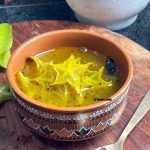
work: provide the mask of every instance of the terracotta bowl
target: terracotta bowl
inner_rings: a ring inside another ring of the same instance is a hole
[[[121,115],[124,109],[126,104],[126,100],[125,98],[127,94],[131,80],[133,72],[133,68],[132,63],[130,58],[123,48],[109,39],[107,39],[93,32],[86,31],[80,30],[60,30],[46,33],[36,36],[22,44],[12,55],[8,65],[7,73],[8,79],[14,99],[16,106],[16,111],[19,118],[23,123],[35,133],[39,135],[49,139],[74,141],[75,140],[83,140],[94,137],[112,126],[117,122]],[[25,61],[28,56],[35,55],[41,52],[51,49],[64,46],[87,47],[103,54],[106,56],[112,56],[116,63],[119,69],[123,76],[124,84],[115,94],[111,96],[112,101],[105,102],[101,103],[101,102],[92,105],[79,107],[69,107],[65,108],[61,107],[51,107],[47,105],[30,98],[26,95],[18,88],[15,77],[15,73],[22,68],[25,63]]]

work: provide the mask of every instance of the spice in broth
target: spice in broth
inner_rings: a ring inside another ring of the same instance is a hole
[[[62,47],[54,49],[38,54],[38,55],[27,58],[25,66],[21,70],[16,73],[16,77],[17,83],[19,87],[25,94],[34,99],[40,102],[44,103],[48,105],[52,105],[62,107],[77,107],[84,106],[100,102],[107,99],[111,96],[120,88],[122,84],[121,77],[117,69],[113,73],[109,74],[106,68],[106,57],[98,52],[91,50],[85,47]]]

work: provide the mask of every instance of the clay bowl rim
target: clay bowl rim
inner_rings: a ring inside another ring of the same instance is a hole
[[[74,113],[83,112],[87,111],[101,108],[106,106],[113,102],[118,96],[122,94],[129,85],[131,81],[133,74],[133,65],[130,57],[123,47],[109,38],[109,39],[94,32],[84,30],[70,29],[66,29],[64,30],[60,30],[52,31],[40,34],[29,39],[21,44],[12,54],[7,67],[7,76],[10,86],[15,92],[20,97],[26,102],[32,105],[43,109],[44,110],[61,112],[65,113],[69,112],[70,113]],[[12,76],[11,73],[13,73],[12,66],[14,60],[15,62],[15,56],[16,58],[17,54],[21,52],[23,47],[25,47],[29,43],[39,38],[46,36],[50,35],[49,36],[53,34],[66,33],[66,32],[71,33],[69,32],[88,34],[92,36],[95,36],[99,38],[103,39],[108,42],[109,42],[119,48],[119,49],[125,57],[128,64],[128,74],[126,79],[124,83],[119,90],[110,97],[113,100],[109,101],[99,102],[98,103],[85,106],[77,107],[59,107],[51,105],[47,105],[41,102],[39,102],[31,98],[22,92],[17,85],[18,84],[14,81]]]

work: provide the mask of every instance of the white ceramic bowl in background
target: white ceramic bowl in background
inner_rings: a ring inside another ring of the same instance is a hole
[[[150,0],[66,0],[66,1],[70,7],[74,10],[76,17],[80,22],[87,23],[91,24],[105,27],[112,30],[117,30],[122,29],[129,26],[130,25],[135,21],[138,15],[148,4]]]

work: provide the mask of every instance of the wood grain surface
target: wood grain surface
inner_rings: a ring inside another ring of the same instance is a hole
[[[128,100],[126,108],[119,122],[113,127],[107,131],[103,133],[97,137],[86,141],[78,142],[69,142],[49,141],[37,136],[33,134],[19,121],[15,115],[15,108],[13,102],[10,101],[1,106],[0,111],[0,116],[4,116],[0,120],[0,150],[53,150],[57,149],[72,150],[93,150],[99,146],[112,143],[116,141],[128,122],[147,91],[150,86],[150,52],[132,41],[120,35],[110,31],[103,28],[87,25],[80,24],[71,22],[57,21],[34,21],[30,22],[26,22],[14,24],[13,25],[14,42],[12,52],[22,43],[28,39],[34,36],[45,32],[54,30],[71,29],[75,29],[88,30],[92,32],[96,32],[101,35],[105,37],[109,37],[116,42],[117,42],[122,46],[126,48],[132,59],[134,67],[134,74],[131,86],[127,99]],[[138,124],[130,134],[126,140],[124,144],[124,150],[150,150],[150,110],[146,115]],[[0,74],[0,84],[7,82],[5,71],[1,69]]]

